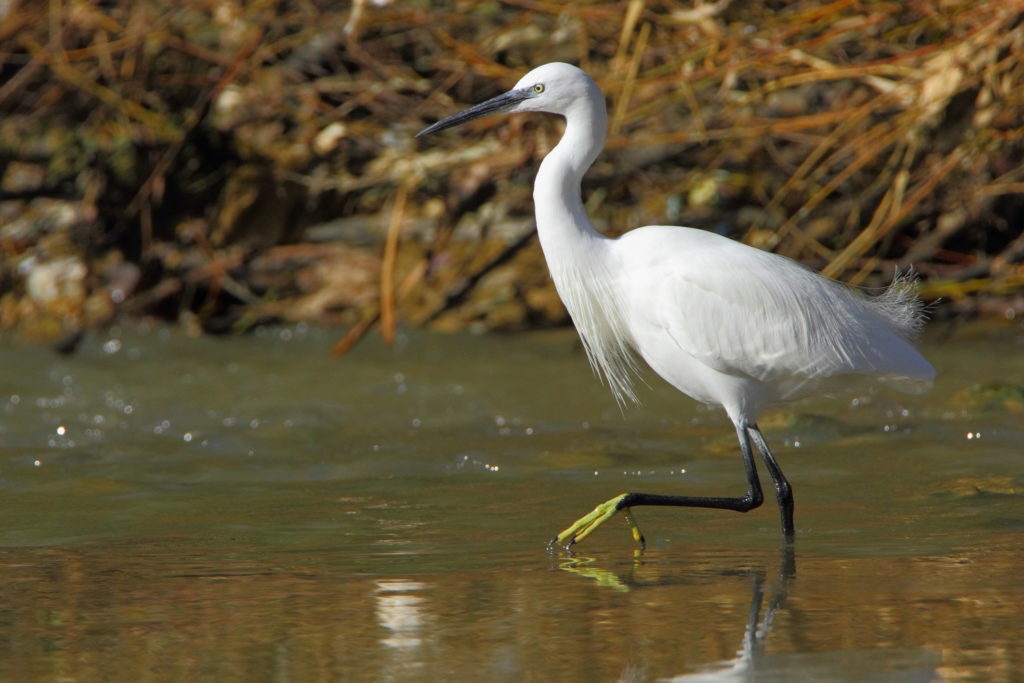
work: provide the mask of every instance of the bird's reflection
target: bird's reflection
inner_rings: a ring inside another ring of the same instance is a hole
[[[762,615],[762,606],[765,600],[766,573],[764,569],[752,571],[752,593],[742,645],[734,658],[709,665],[701,671],[677,676],[662,680],[688,683],[738,681],[749,680],[756,670],[777,613],[785,602],[789,582],[795,575],[795,555],[792,544],[788,543],[783,548],[777,580],[772,583],[770,596]]]
[[[748,680],[756,671],[778,611],[784,606],[790,585],[796,574],[796,559],[794,545],[786,541],[780,549],[778,565],[774,580],[768,581],[769,571],[767,565],[740,570],[734,569],[719,570],[724,575],[749,574],[751,585],[751,596],[742,643],[734,658],[710,664],[701,671],[660,680],[678,682],[723,681]],[[595,558],[580,556],[567,557],[560,560],[560,569],[595,581],[600,586],[623,592],[641,589],[652,582],[644,577],[644,552],[636,550],[630,570],[618,572],[598,567]],[[667,582],[662,575],[654,583],[663,585]],[[621,680],[631,680],[627,670]]]

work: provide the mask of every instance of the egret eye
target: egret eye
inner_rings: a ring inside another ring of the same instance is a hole
[[[544,92],[545,88],[546,87],[542,84],[537,84],[532,87],[532,91],[536,94],[540,94]]]

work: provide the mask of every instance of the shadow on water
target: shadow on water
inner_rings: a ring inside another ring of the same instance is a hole
[[[636,556],[627,529],[609,523],[569,555],[548,556],[544,541],[599,501],[626,490],[732,492],[744,485],[733,433],[724,417],[653,386],[642,410],[622,414],[591,376],[570,335],[491,338],[417,336],[392,350],[366,344],[342,363],[324,359],[332,335],[302,328],[231,341],[186,338],[165,330],[111,332],[110,339],[89,340],[74,358],[9,346],[0,389],[0,680],[343,680],[634,681],[1015,679],[1024,667],[1024,591],[1018,571],[1024,564],[1024,489],[1019,464],[1024,434],[1005,362],[1024,342],[1013,336],[962,339],[925,350],[943,374],[931,395],[908,398],[862,393],[850,399],[795,404],[762,421],[796,492],[797,545],[779,548],[777,512],[769,506],[745,515],[715,511],[644,508],[640,513],[649,549]]]
[[[696,683],[744,681],[835,680],[869,680],[930,681],[939,679],[940,654],[926,649],[877,648],[872,650],[814,653],[772,652],[769,646],[777,615],[785,609],[789,591],[797,576],[797,555],[794,545],[784,543],[773,566],[759,561],[769,559],[766,555],[748,566],[696,569],[674,561],[671,571],[652,571],[645,564],[643,551],[634,551],[634,564],[627,570],[614,571],[600,568],[593,557],[578,556],[561,559],[559,569],[594,582],[600,587],[620,592],[641,591],[646,587],[709,582],[746,583],[749,587],[749,601],[741,640],[732,657],[695,666],[692,672],[656,678],[660,681]],[[643,663],[634,662],[627,665],[618,677],[618,681],[649,680],[649,672]]]
[[[789,585],[796,575],[796,552],[792,543],[784,543],[780,551],[774,580],[771,584],[769,597],[765,604],[765,588],[769,569],[763,566],[734,569],[709,570],[712,575],[728,580],[737,577],[748,578],[750,585],[750,603],[742,643],[733,659],[712,663],[699,672],[672,677],[673,681],[749,680],[754,673],[763,669],[764,648],[777,612],[784,604]],[[676,581],[693,581],[692,574],[670,577],[663,573],[645,571],[644,550],[634,550],[634,561],[629,570],[622,573],[600,568],[594,557],[574,556],[562,559],[558,565],[561,570],[595,582],[599,586],[624,593],[651,585],[663,585]]]

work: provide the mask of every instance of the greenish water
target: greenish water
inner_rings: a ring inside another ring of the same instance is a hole
[[[607,524],[571,555],[546,551],[547,539],[597,503],[623,491],[737,495],[745,484],[731,426],[721,413],[697,405],[651,378],[642,408],[621,412],[591,374],[571,332],[499,338],[413,334],[387,349],[372,337],[341,360],[326,356],[335,333],[309,328],[274,329],[246,338],[192,339],[166,329],[115,329],[89,340],[74,357],[0,341],[0,681],[232,680],[305,681],[1019,680],[1024,669],[1024,478],[1024,414],[1014,389],[987,390],[988,381],[1024,385],[1024,331],[1019,327],[957,333],[923,347],[941,374],[934,391],[922,397],[866,394],[791,404],[761,421],[796,492],[797,542],[790,553],[781,545],[774,501],[746,515],[717,511],[641,508],[636,511],[650,546],[638,556],[624,523]]]

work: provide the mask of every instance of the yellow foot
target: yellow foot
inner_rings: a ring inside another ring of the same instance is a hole
[[[592,511],[578,520],[569,527],[560,533],[551,541],[552,545],[558,544],[568,549],[574,544],[582,541],[600,526],[618,512],[623,513],[630,528],[634,539],[641,547],[645,547],[645,540],[634,518],[630,508],[619,508],[620,503],[629,494],[621,494],[599,505]]]

